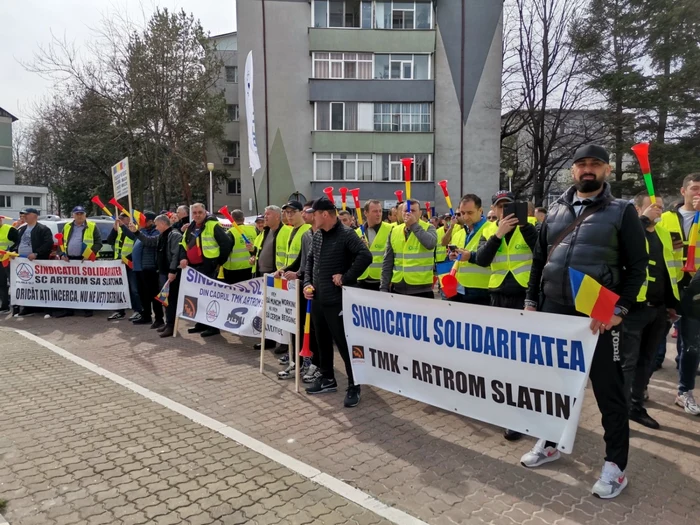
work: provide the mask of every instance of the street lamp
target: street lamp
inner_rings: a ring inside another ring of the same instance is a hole
[[[213,177],[212,173],[214,169],[214,163],[210,162],[206,164],[209,172],[210,177],[209,178],[209,212],[212,213],[214,208],[213,201]]]
[[[514,171],[511,169],[509,170],[508,170],[507,174],[509,186],[509,192],[512,192],[512,180],[514,175]]]

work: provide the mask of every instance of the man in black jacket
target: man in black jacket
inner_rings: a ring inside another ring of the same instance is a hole
[[[319,350],[322,377],[305,391],[309,394],[317,394],[337,391],[337,383],[335,379],[333,365],[333,343],[335,343],[344,362],[348,379],[348,387],[344,403],[346,407],[354,407],[359,403],[361,393],[360,386],[354,384],[351,362],[344,329],[342,311],[342,286],[354,284],[372,262],[371,252],[354,230],[342,224],[338,218],[336,209],[333,203],[325,197],[314,202],[314,220],[317,230],[313,235],[312,249],[307,258],[304,273],[304,297],[308,300],[313,300],[312,315]]]
[[[592,319],[590,328],[594,334],[600,333],[590,371],[590,378],[602,418],[606,448],[605,463],[600,477],[592,489],[593,494],[604,499],[616,497],[627,486],[626,468],[629,450],[629,420],[620,360],[620,325],[634,303],[646,278],[646,271],[649,259],[646,248],[645,234],[633,204],[612,197],[609,184],[605,180],[611,171],[607,150],[597,145],[586,145],[575,151],[572,170],[574,183],[551,208],[541,229],[534,255],[525,309],[575,316],[582,316],[575,309],[568,268],[574,268],[588,275],[620,296],[612,319],[606,325]],[[525,467],[536,467],[561,457],[555,443],[539,440],[533,449],[522,457],[521,462]]]

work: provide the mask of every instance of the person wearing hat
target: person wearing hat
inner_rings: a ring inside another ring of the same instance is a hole
[[[143,213],[147,224],[139,230],[137,225],[133,222],[129,224],[129,228],[123,228],[123,233],[134,242],[139,239],[143,245],[140,254],[140,270],[137,274],[138,293],[141,300],[141,316],[132,323],[136,325],[150,325],[153,330],[164,326],[164,314],[162,305],[156,298],[160,291],[157,258],[157,239],[160,234],[154,223],[156,214],[150,210]]]
[[[130,221],[130,216],[125,212],[121,212],[113,227],[105,243],[114,247],[114,259],[124,261],[129,285],[129,289],[131,305],[134,313],[129,320],[133,321],[140,317],[142,309],[138,289],[138,281],[137,276],[132,267],[128,263],[133,261],[133,253],[135,244],[135,240],[128,234],[128,228]],[[107,320],[119,320],[125,317],[125,310],[121,309],[109,316]]]
[[[227,231],[233,240],[233,247],[227,261],[223,265],[224,282],[228,284],[232,284],[245,281],[251,278],[252,266],[250,263],[250,254],[242,235],[234,225]],[[240,209],[236,209],[231,212],[232,218],[249,241],[254,242],[258,235],[255,227],[251,225],[246,225],[244,212]]]
[[[313,202],[314,222],[317,229],[313,237],[311,251],[308,255],[304,272],[304,297],[308,300],[312,300],[312,318],[319,350],[322,377],[316,380],[313,385],[306,389],[307,394],[312,395],[338,391],[333,366],[333,343],[335,343],[344,362],[348,379],[348,386],[344,402],[345,407],[354,407],[360,402],[361,388],[355,384],[343,321],[342,286],[353,286],[359,278],[372,262],[372,255],[366,245],[354,231],[341,223],[334,204],[325,196]]]
[[[25,216],[25,211],[24,209],[20,211],[18,220],[12,223],[12,227],[16,228],[17,229],[21,226],[26,223]]]
[[[19,238],[17,229],[8,224],[3,224],[4,219],[11,219],[8,217],[0,216],[0,250],[5,251],[13,251],[10,248],[16,245]],[[9,277],[8,268],[0,263],[0,313],[6,313],[10,311]]]
[[[265,224],[265,219],[263,215],[258,215],[255,220],[254,222],[256,231],[258,235],[262,233],[263,233],[264,228]]]
[[[576,311],[568,268],[576,268],[619,296],[612,319],[606,324],[591,319],[590,327],[593,333],[599,335],[590,369],[590,379],[602,419],[606,452],[601,475],[591,490],[594,495],[606,499],[617,497],[627,485],[626,471],[629,449],[629,412],[624,389],[620,345],[621,323],[635,302],[646,279],[649,259],[644,230],[632,202],[613,198],[607,179],[611,172],[608,153],[602,146],[592,144],[580,147],[574,154],[572,167],[573,185],[550,207],[536,244],[527,295],[526,309],[573,316],[584,316]],[[530,452],[521,457],[521,465],[531,468],[559,459],[560,455],[555,443],[540,439]]]
[[[380,200],[372,199],[366,202],[364,206],[364,217],[366,221],[363,226],[356,229],[357,235],[361,237],[372,253],[373,259],[372,263],[358,279],[358,287],[370,290],[379,291],[381,278],[382,266],[387,243],[391,235],[394,226],[388,223],[382,222],[382,204]]]

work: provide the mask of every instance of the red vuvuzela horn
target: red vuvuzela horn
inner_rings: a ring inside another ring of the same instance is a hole
[[[326,187],[323,191],[323,192],[331,202],[334,202],[334,197],[333,193],[334,189],[333,187]]]
[[[403,190],[397,190],[394,192],[397,199],[400,204],[401,203],[403,202]]]
[[[341,196],[341,202],[342,210],[346,210],[346,200],[347,194],[349,190],[345,187],[342,187],[338,189]]]

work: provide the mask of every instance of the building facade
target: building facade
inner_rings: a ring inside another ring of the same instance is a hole
[[[498,189],[499,169],[502,2],[490,0],[417,0],[413,1],[349,0],[239,0],[237,4],[239,71],[243,72],[246,55],[252,50],[254,65],[254,96],[257,145],[262,167],[255,175],[259,205],[283,203],[292,196],[299,199],[317,197],[326,186],[360,188],[361,200],[377,198],[388,207],[395,202],[395,190],[403,188],[402,157],[414,159],[412,197],[436,204],[441,212],[447,209],[437,182],[447,178],[452,199],[470,191],[486,198]],[[253,179],[243,176],[242,190],[244,210],[253,195]],[[240,134],[241,166],[249,166],[247,133]],[[244,89],[239,90],[240,124],[245,130]]]
[[[237,44],[237,32],[210,37],[216,44],[217,53],[223,62],[220,78],[214,89],[223,91],[227,106],[227,121],[225,125],[225,140],[223,145],[215,144],[207,144],[207,161],[214,163],[215,169],[218,173],[222,172],[226,173],[225,181],[218,184],[214,194],[214,212],[226,204],[230,209],[241,208],[241,171],[239,123],[240,119],[239,102],[239,74]]]
[[[20,210],[25,207],[33,207],[45,214],[47,209],[49,189],[44,187],[16,185],[13,160],[12,124],[19,119],[0,107],[0,215],[18,219]]]

